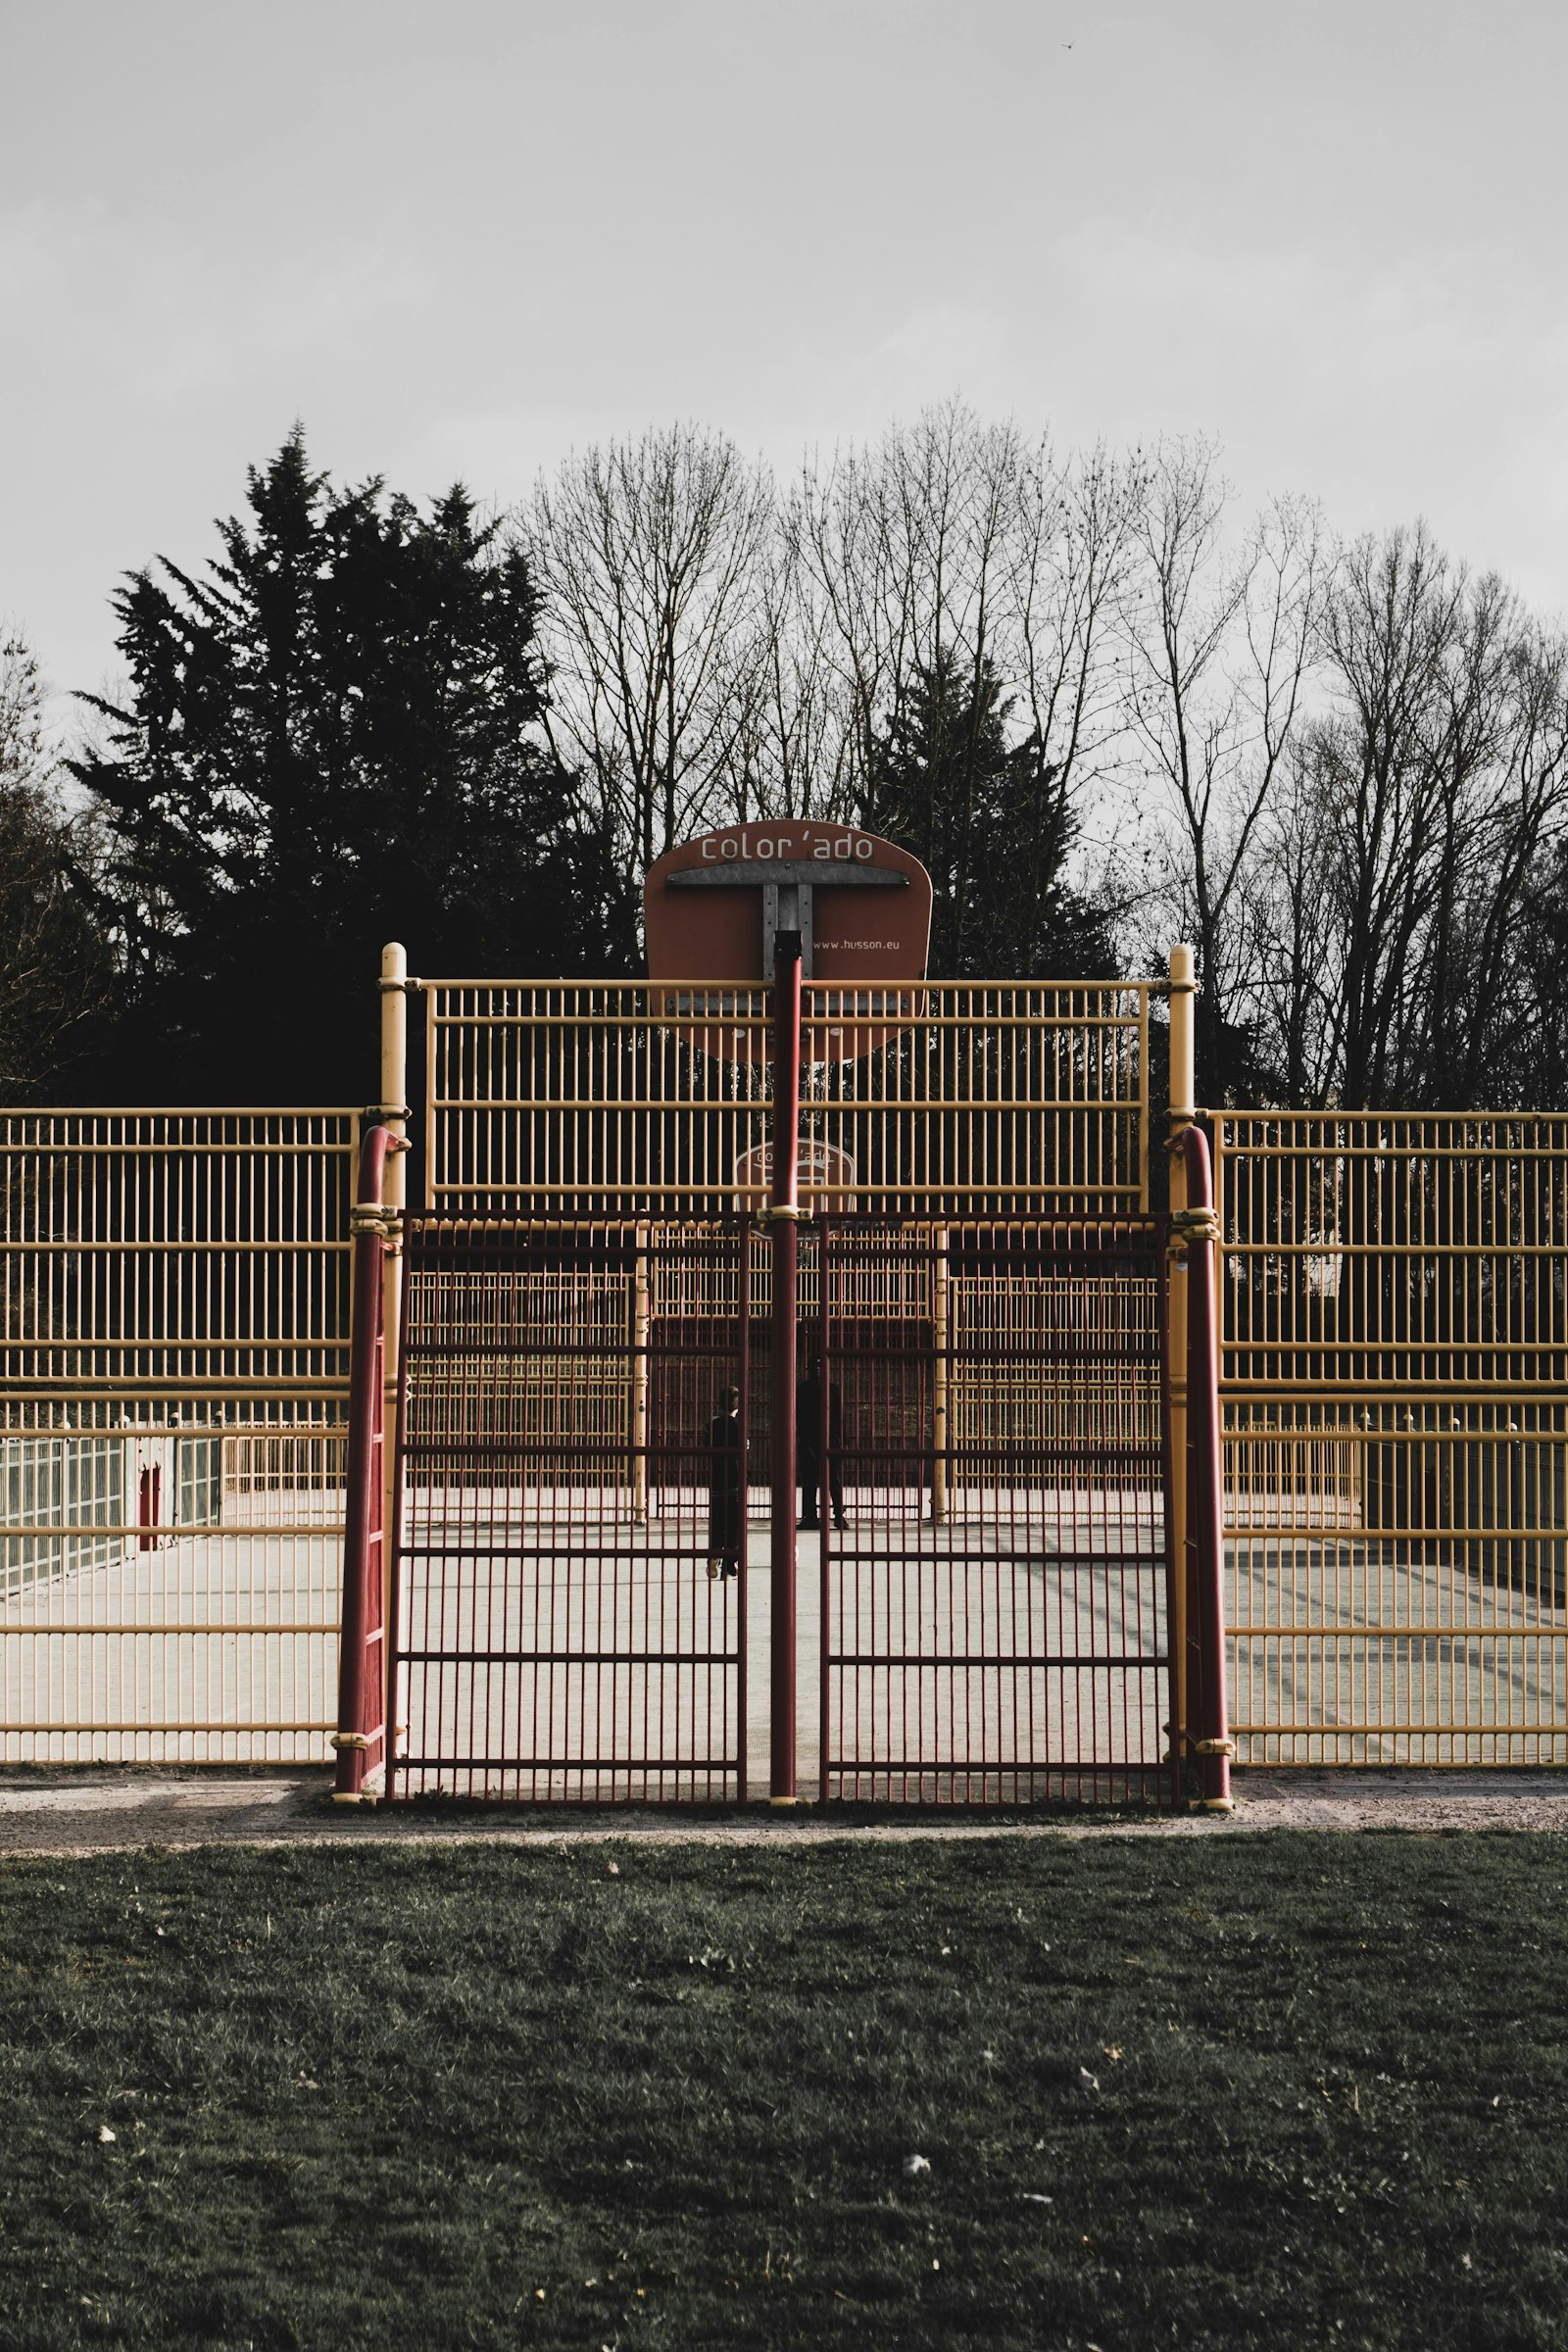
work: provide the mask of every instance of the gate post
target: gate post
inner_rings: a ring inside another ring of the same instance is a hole
[[[407,1022],[409,981],[405,947],[394,941],[382,949],[380,984],[380,1099],[374,1113],[389,1135],[383,1189],[377,1194],[388,1215],[381,1255],[382,1275],[383,1368],[382,1427],[389,1434],[397,1429],[401,1374],[401,1282],[402,1213],[406,1203],[410,1106],[408,1099]],[[398,1513],[397,1447],[389,1442],[383,1446],[383,1527],[395,1531]],[[384,1546],[383,1623],[390,1621],[391,1542]],[[393,1695],[388,1689],[386,1704],[390,1711]]]
[[[802,956],[800,932],[780,931],[776,936],[772,1018],[773,1099],[772,1175],[767,1218],[772,1240],[772,1322],[770,1381],[771,1518],[770,1802],[775,1806],[797,1805],[797,1597],[796,1465],[800,1068],[802,995]]]
[[[1187,1681],[1188,1404],[1189,1284],[1176,1280],[1168,1285],[1169,1493],[1170,1553],[1176,1564],[1170,1633],[1171,1680],[1171,1756],[1178,1768],[1185,1754],[1189,1725]],[[1183,1140],[1196,1116],[1195,1001],[1197,992],[1194,950],[1181,943],[1170,950],[1169,962],[1168,1167],[1172,1235],[1188,1205],[1188,1181]]]
[[[1188,1125],[1181,1137],[1188,1201],[1172,1231],[1185,1242],[1188,1297],[1187,1375],[1188,1446],[1186,1574],[1176,1581],[1190,1585],[1187,1611],[1193,1673],[1189,1689],[1194,1720],[1187,1746],[1199,1761],[1201,1810],[1227,1813],[1235,1809],[1230,1787],[1230,1758],[1235,1748],[1229,1733],[1226,1681],[1221,1441],[1218,1396],[1218,1302],[1215,1276],[1218,1232],[1206,1141],[1196,1125]]]
[[[382,1200],[388,1158],[407,1147],[379,1123],[367,1131],[361,1150],[357,1195],[351,1213],[354,1264],[337,1730],[329,1741],[336,1754],[335,1803],[361,1803],[368,1775],[386,1763],[388,1693],[385,1673],[385,1573],[387,1543],[385,1416],[383,1402],[385,1325],[384,1258],[390,1219]]]

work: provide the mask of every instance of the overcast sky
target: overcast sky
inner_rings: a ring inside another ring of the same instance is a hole
[[[1,616],[23,624],[57,688],[100,684],[115,665],[109,597],[120,573],[163,553],[193,566],[216,549],[210,520],[242,503],[244,475],[303,417],[314,461],[350,479],[376,472],[421,499],[461,476],[481,499],[514,499],[574,444],[691,416],[788,466],[804,444],[863,435],[951,392],[1067,443],[1210,431],[1244,504],[1276,489],[1312,492],[1347,533],[1426,514],[1440,538],[1478,566],[1496,566],[1546,613],[1568,611],[1567,9],[1560,0],[8,0],[0,157]]]

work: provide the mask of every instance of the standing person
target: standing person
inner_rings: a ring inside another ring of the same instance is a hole
[[[708,1547],[710,1579],[738,1577],[742,1531],[742,1492],[745,1446],[740,1421],[740,1391],[728,1386],[719,1393],[718,1411],[710,1425],[709,1436],[710,1459]]]
[[[804,1531],[815,1530],[820,1526],[819,1505],[825,1470],[820,1457],[823,1373],[820,1355],[813,1351],[809,1358],[805,1379],[798,1393],[797,1445],[798,1475],[802,1491],[803,1514],[798,1526]],[[827,1388],[828,1445],[827,1477],[834,1526],[841,1531],[846,1525],[840,1453],[842,1439],[842,1402],[838,1386],[830,1381]]]

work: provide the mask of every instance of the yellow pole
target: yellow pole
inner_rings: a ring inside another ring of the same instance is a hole
[[[1184,1756],[1187,1734],[1187,1652],[1188,1423],[1187,1404],[1188,1297],[1186,1254],[1171,1255],[1169,1290],[1168,1384],[1170,1400],[1170,1547],[1174,1565],[1170,1640],[1173,1745],[1178,1758]],[[1187,944],[1174,945],[1169,956],[1169,1202],[1172,1215],[1188,1207],[1186,1168],[1179,1139],[1196,1118],[1195,999],[1197,992],[1194,950]]]
[[[402,1242],[395,1239],[387,1241],[382,1253],[384,1275],[383,1495],[383,1662],[390,1656],[393,1596],[394,1547],[399,1521],[399,1478],[395,1440],[402,1372],[400,1334]],[[380,1102],[375,1107],[378,1118],[396,1138],[407,1140],[409,1124],[407,1047],[407,955],[402,943],[390,943],[382,950],[380,983]],[[383,1184],[383,1205],[395,1217],[407,1203],[407,1151],[388,1153]],[[393,1690],[383,1692],[387,1755],[391,1755],[396,1735]]]

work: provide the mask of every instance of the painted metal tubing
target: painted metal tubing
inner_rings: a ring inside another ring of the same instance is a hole
[[[383,1464],[384,1237],[379,1229],[388,1153],[404,1147],[385,1125],[368,1128],[361,1146],[358,1192],[354,1211],[354,1274],[337,1733],[331,1741],[336,1753],[335,1802],[363,1802],[366,1781],[385,1760],[385,1713],[383,1617],[384,1492]]]
[[[739,1572],[735,1594],[736,1711],[734,1737],[734,1762],[737,1803],[748,1802],[748,1705],[750,1489],[751,1485],[752,1240],[749,1218],[741,1216],[736,1280],[738,1315],[736,1341],[741,1454],[739,1500]]]
[[[1188,1311],[1187,1376],[1189,1626],[1198,1689],[1189,1691],[1192,1748],[1198,1763],[1201,1804],[1204,1810],[1229,1812],[1233,1806],[1230,1782],[1231,1743],[1226,1684],[1222,1486],[1214,1200],[1208,1147],[1200,1130],[1189,1124],[1178,1136],[1186,1180],[1188,1227],[1187,1264]]]
[[[771,1426],[771,1710],[769,1801],[777,1806],[797,1803],[797,1596],[796,1470],[800,1066],[802,1003],[801,942],[798,932],[780,932],[777,942],[773,998],[773,1143],[769,1223],[772,1241]]]

